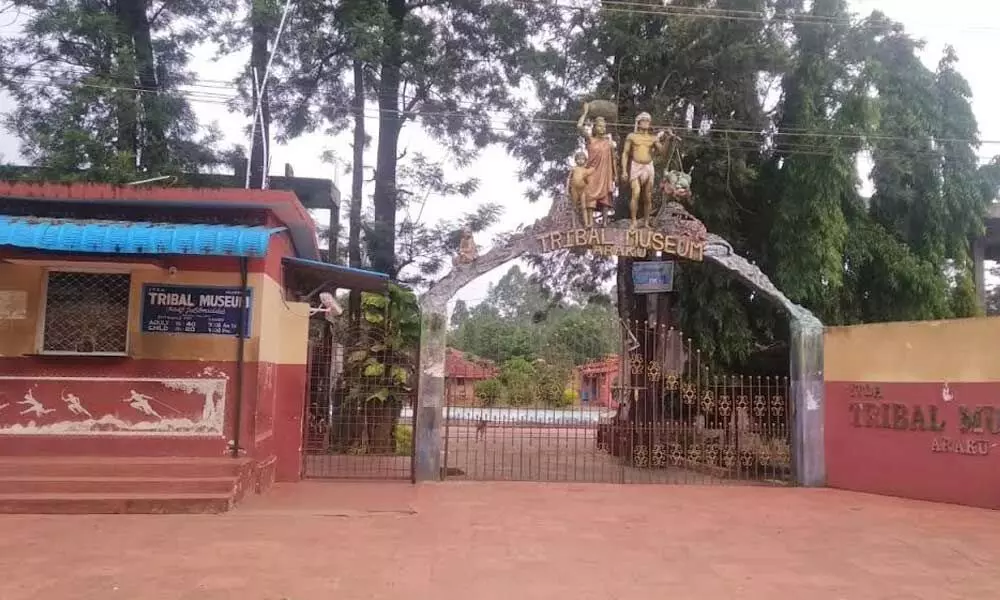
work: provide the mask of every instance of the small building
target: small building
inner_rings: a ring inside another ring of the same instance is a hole
[[[475,385],[482,381],[496,377],[498,371],[491,361],[474,356],[453,348],[447,348],[445,364],[445,397],[448,406],[480,406],[480,402],[475,398]]]
[[[320,291],[338,288],[385,289],[385,276],[323,263],[313,219],[293,192],[272,190],[139,188],[86,184],[31,184],[0,181],[0,497],[23,510],[73,510],[72,506],[48,507],[33,502],[31,492],[57,490],[66,504],[74,493],[92,501],[97,493],[107,501],[87,511],[225,510],[248,489],[264,490],[275,481],[297,481],[302,475],[303,411],[306,396],[309,319]]]
[[[615,408],[619,405],[613,397],[612,391],[619,377],[620,359],[618,355],[610,355],[603,358],[580,365],[574,368],[574,378],[578,391],[581,406]]]

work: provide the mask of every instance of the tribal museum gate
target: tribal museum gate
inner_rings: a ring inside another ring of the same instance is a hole
[[[518,340],[523,356],[506,357],[502,340],[496,340],[496,352],[483,340],[455,340],[462,345],[492,355],[492,359],[450,347],[446,357],[445,402],[444,477],[452,479],[643,483],[788,484],[793,481],[790,446],[788,376],[736,376],[715,374],[701,359],[701,354],[679,332],[660,326],[609,320],[597,332],[569,331],[554,340],[539,332],[537,340]]]
[[[417,394],[401,370],[411,373],[415,370],[418,347],[400,349],[403,358],[388,356],[395,343],[388,338],[385,327],[367,322],[354,326],[346,325],[346,313],[343,321],[329,322],[320,316],[310,322],[306,413],[304,421],[303,476],[309,478],[375,479],[413,480],[413,404]]]

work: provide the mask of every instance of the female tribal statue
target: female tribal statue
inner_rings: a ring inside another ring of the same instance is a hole
[[[587,159],[586,168],[590,169],[582,200],[583,206],[593,206],[597,213],[605,215],[605,222],[613,210],[613,195],[617,176],[613,142],[607,132],[606,122],[603,116],[599,116],[594,120],[591,131],[586,130],[585,123],[590,111],[590,102],[583,104],[583,112],[577,123],[578,132],[586,139]]]

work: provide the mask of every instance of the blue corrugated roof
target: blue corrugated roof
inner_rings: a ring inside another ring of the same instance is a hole
[[[33,217],[0,216],[0,245],[64,252],[114,254],[215,255],[260,257],[266,254],[270,236],[283,229],[252,226],[180,224],[91,220],[56,219]]]

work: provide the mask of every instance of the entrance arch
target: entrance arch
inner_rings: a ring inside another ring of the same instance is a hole
[[[732,246],[722,237],[708,233],[703,224],[676,203],[670,203],[663,207],[647,227],[631,228],[625,219],[589,228],[576,227],[569,204],[557,200],[549,214],[532,225],[498,240],[489,251],[468,261],[457,259],[453,270],[429,288],[420,298],[423,328],[420,353],[420,376],[415,431],[415,476],[418,481],[439,480],[442,475],[442,432],[444,424],[445,370],[447,334],[447,305],[460,290],[487,272],[526,255],[580,246],[609,255],[642,256],[651,250],[692,260],[711,262],[723,268],[772,301],[788,315],[790,326],[790,398],[792,410],[791,437],[792,468],[795,482],[803,486],[820,486],[825,484],[822,359],[823,323],[808,310],[793,302],[773,284],[759,268],[734,252]]]

